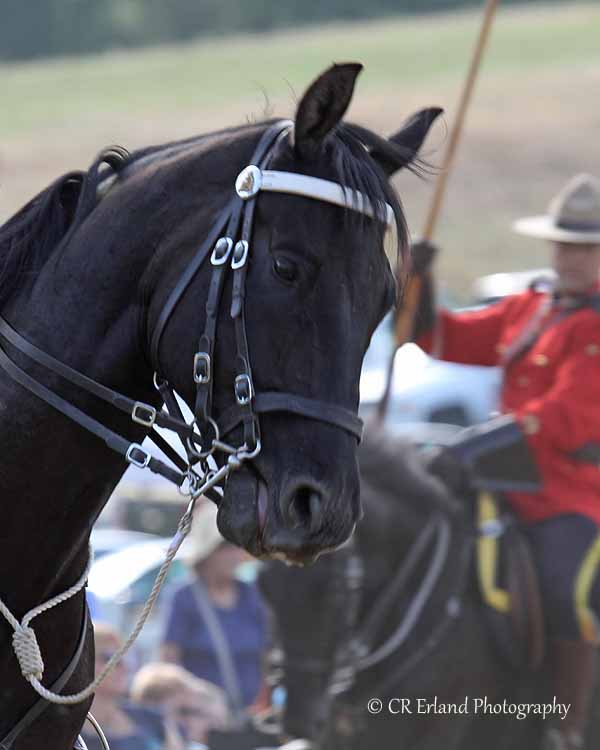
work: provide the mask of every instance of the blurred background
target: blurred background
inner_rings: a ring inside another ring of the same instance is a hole
[[[0,0],[0,74],[2,82],[2,116],[0,120],[0,222],[9,217],[26,199],[64,171],[87,166],[102,147],[114,142],[130,148],[176,139],[267,115],[288,116],[306,85],[332,61],[356,60],[364,63],[349,118],[383,133],[394,131],[413,110],[436,104],[446,108],[446,119],[431,133],[424,154],[439,165],[481,19],[481,3],[452,0],[306,0],[302,3],[280,0],[244,3],[239,0],[39,0],[34,4]],[[544,245],[512,235],[508,226],[516,217],[544,210],[549,199],[575,172],[600,172],[598,93],[600,89],[600,9],[597,2],[502,3],[499,9],[470,111],[436,238],[443,248],[439,275],[458,298],[467,303],[472,279],[480,274],[541,266],[546,258]],[[433,184],[406,175],[397,181],[413,232],[418,234]]]
[[[361,61],[364,65],[348,118],[383,134],[394,132],[413,111],[428,106],[443,106],[447,115],[434,127],[422,154],[432,165],[440,165],[481,20],[482,3],[471,0],[279,0],[38,0],[34,3],[0,0],[0,68],[2,115],[0,119],[0,224],[58,175],[88,166],[104,146],[115,143],[134,149],[270,116],[290,116],[305,87],[333,61]],[[548,264],[545,244],[511,234],[510,223],[520,216],[544,212],[550,198],[578,171],[600,175],[600,7],[598,2],[523,2],[501,2],[446,195],[444,209],[434,239],[443,249],[436,268],[447,298],[461,305],[474,303],[473,281],[480,275],[540,268]],[[90,581],[99,617],[125,633],[146,597],[185,502],[163,484],[130,469],[104,513],[94,538],[98,559]],[[412,425],[423,422],[466,424],[484,419],[493,403],[499,379],[498,372],[445,364],[435,371],[425,355],[410,344],[398,354],[403,359],[389,420]],[[396,180],[413,235],[419,234],[433,189],[433,178],[421,179],[407,173]],[[362,389],[365,411],[380,395],[390,343],[390,330],[384,328],[369,353]],[[136,664],[157,657],[165,615],[166,597],[141,638]],[[190,580],[184,562],[176,562],[170,586]],[[252,582],[256,570],[248,561],[235,572],[240,581]],[[427,434],[420,442],[443,442],[443,436]]]

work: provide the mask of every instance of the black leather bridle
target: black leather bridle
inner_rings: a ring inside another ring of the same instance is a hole
[[[261,449],[259,414],[274,412],[288,412],[333,425],[361,440],[362,422],[354,410],[297,394],[273,391],[255,393],[252,376],[244,310],[245,288],[256,201],[261,186],[252,185],[268,164],[276,144],[289,133],[292,123],[283,121],[270,126],[262,136],[254,153],[251,166],[242,171],[236,183],[236,192],[219,216],[208,235],[171,292],[160,314],[151,339],[151,359],[156,370],[154,382],[166,407],[162,410],[129,398],[93,380],[52,357],[21,336],[4,318],[0,317],[0,337],[31,359],[62,378],[130,415],[132,420],[150,430],[150,437],[177,468],[173,468],[141,446],[114,432],[47,388],[15,364],[0,347],[0,366],[19,384],[102,440],[130,463],[161,475],[181,488],[188,481],[187,494],[207,494],[217,503],[221,496],[213,490],[215,472],[210,469],[206,458],[215,452],[222,452],[230,460],[219,473],[218,481],[243,461],[257,456]],[[161,374],[160,344],[169,320],[189,285],[208,258],[213,269],[206,305],[206,321],[193,362],[193,376],[196,386],[195,419],[192,424],[186,423],[171,386]],[[212,415],[213,365],[218,316],[226,277],[229,267],[233,273],[230,315],[234,323],[236,343],[236,374],[234,384],[235,404],[221,415],[219,427]],[[312,193],[287,186],[263,188],[301,194],[343,205],[373,215],[366,198],[358,193],[359,203],[344,197],[347,189],[334,183],[298,175],[298,179],[316,185]],[[155,426],[174,431],[185,447],[187,462],[154,430]],[[221,440],[241,424],[243,432],[243,444],[236,449]],[[338,187],[342,199],[320,192]],[[290,173],[271,172],[270,175],[293,177]]]
[[[136,401],[105,386],[54,358],[27,340],[0,315],[0,339],[49,371],[125,413],[136,423],[148,429],[150,438],[177,468],[173,468],[138,444],[113,431],[52,391],[13,362],[0,345],[0,366],[14,381],[98,438],[132,464],[155,472],[181,488],[187,482],[186,492],[193,501],[203,493],[218,503],[222,497],[213,487],[245,460],[255,458],[261,450],[259,413],[287,412],[334,425],[360,440],[363,425],[355,410],[296,394],[274,391],[254,393],[244,309],[246,278],[257,195],[261,188],[262,172],[268,164],[275,145],[289,134],[293,123],[282,121],[270,126],[261,137],[249,166],[237,177],[236,191],[167,299],[151,338],[151,357],[155,370],[154,383],[163,400],[164,409],[160,410],[147,403]],[[193,362],[193,377],[196,384],[195,420],[190,424],[185,421],[172,388],[161,374],[160,343],[171,316],[192,280],[209,257],[212,273],[206,306],[206,321]],[[220,416],[221,426],[212,418],[213,363],[218,317],[228,267],[233,273],[230,315],[234,323],[236,342],[235,404]],[[305,176],[270,172],[271,182],[265,189],[303,195],[360,211],[374,217],[375,213],[366,197],[334,183]],[[41,698],[0,743],[0,750],[11,745],[49,704]],[[53,687],[61,689],[76,668],[84,646],[86,617],[73,658]],[[185,447],[187,463],[156,430],[157,426],[175,432]],[[221,440],[240,425],[243,431],[243,444],[236,448]],[[211,470],[207,458],[215,452],[224,453],[226,463],[217,471]]]

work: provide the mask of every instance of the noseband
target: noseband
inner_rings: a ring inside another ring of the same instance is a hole
[[[266,169],[276,145],[290,133],[292,122],[280,121],[269,127],[262,136],[248,166],[238,176],[233,195],[169,296],[160,314],[151,339],[151,358],[156,371],[154,381],[164,403],[164,410],[131,399],[93,380],[53,358],[25,339],[0,316],[0,336],[35,362],[129,415],[133,421],[151,430],[149,437],[178,468],[173,468],[154,456],[145,448],[112,431],[48,389],[15,364],[0,347],[0,367],[25,388],[102,440],[130,463],[162,475],[194,498],[204,493],[218,503],[220,496],[212,488],[244,461],[256,457],[261,450],[259,413],[287,412],[336,426],[360,440],[363,425],[354,410],[297,394],[275,391],[255,392],[250,361],[244,308],[248,262],[250,256],[255,207],[258,194],[265,191],[298,195],[352,209],[376,219],[376,211],[367,196],[333,182],[300,174]],[[161,372],[159,349],[167,324],[186,290],[208,258],[213,271],[206,304],[206,321],[193,362],[192,376],[196,384],[195,419],[191,424],[186,423],[173,391]],[[226,277],[230,268],[233,277],[230,315],[234,323],[236,343],[235,376],[233,387],[235,404],[220,416],[220,426],[212,414],[213,368],[218,315]],[[187,462],[154,430],[155,426],[175,431],[187,453]],[[234,448],[222,439],[241,425],[243,432],[243,445]],[[218,471],[210,470],[207,458],[216,451],[224,454],[227,459]],[[389,227],[394,223],[393,209],[385,204],[385,220]]]

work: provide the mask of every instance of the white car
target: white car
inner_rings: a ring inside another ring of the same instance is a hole
[[[419,433],[425,432],[429,440],[442,443],[455,432],[454,425],[465,426],[487,420],[497,409],[501,372],[499,368],[464,365],[440,361],[429,356],[413,343],[401,347],[395,355],[392,388],[386,419],[386,426],[395,432],[404,434],[418,442],[424,442]],[[366,418],[373,411],[380,400],[384,391],[392,343],[391,322],[387,317],[374,335],[371,350],[365,360],[360,384],[361,412]],[[434,423],[436,427],[430,426],[425,428],[424,423]]]
[[[476,279],[472,286],[473,297],[478,303],[483,304],[495,301],[509,295],[515,294],[525,291],[532,283],[542,280],[552,283],[556,280],[556,274],[551,268],[539,268],[528,270],[490,274]]]
[[[116,552],[133,544],[144,542],[151,542],[157,539],[156,535],[150,533],[117,527],[102,526],[92,529],[91,542],[94,553],[94,558],[96,561],[108,554]]]

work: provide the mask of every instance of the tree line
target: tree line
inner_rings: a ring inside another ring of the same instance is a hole
[[[269,31],[273,29],[320,23],[324,21],[361,19],[401,13],[427,12],[481,5],[483,0],[301,0],[173,0],[0,0],[0,60],[21,60],[39,57],[87,54],[117,47],[123,48],[184,41],[200,36],[246,31]]]

